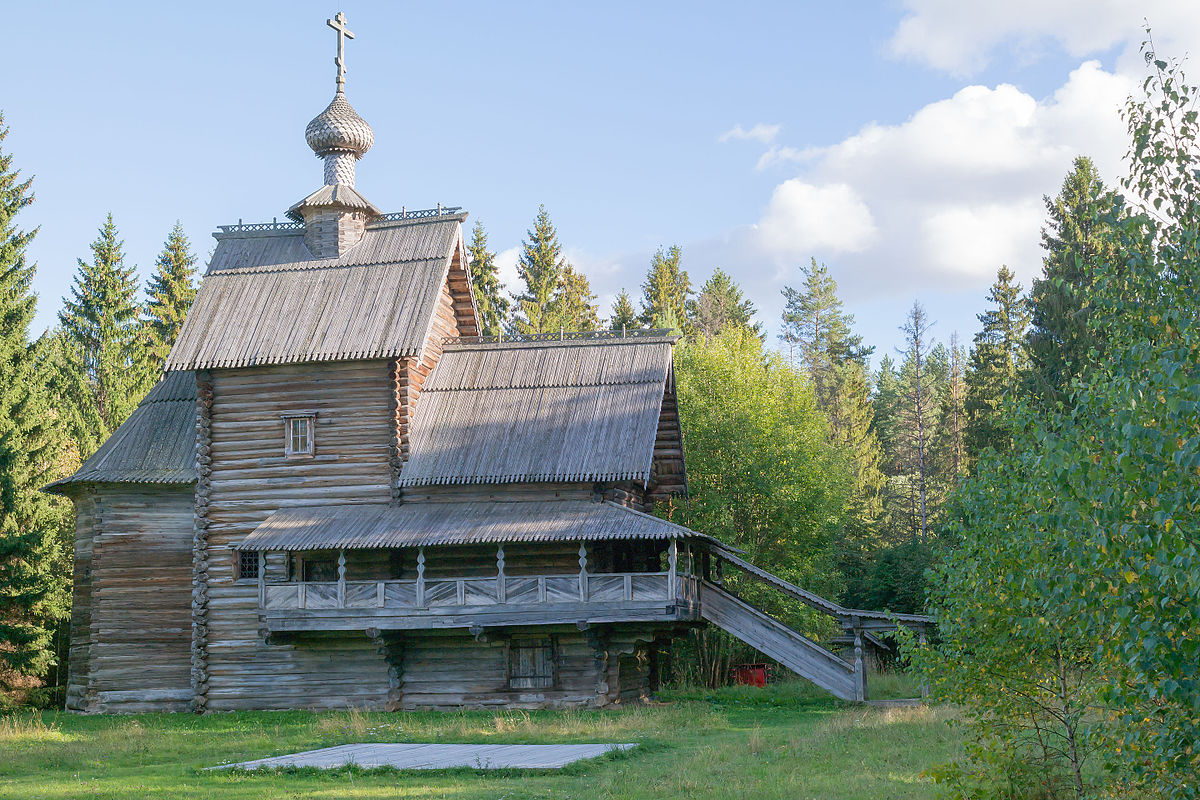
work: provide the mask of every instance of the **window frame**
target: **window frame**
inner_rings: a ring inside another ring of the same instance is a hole
[[[284,454],[286,458],[311,458],[315,456],[315,445],[316,413],[295,413],[282,415],[284,440]],[[293,425],[302,420],[307,426],[306,449],[295,449],[293,445],[295,437],[293,433]]]
[[[240,550],[237,553],[237,558],[236,565],[237,573],[235,581],[258,581],[261,576],[261,567],[259,561],[259,557],[260,551]],[[247,574],[246,565],[252,557],[253,575]]]

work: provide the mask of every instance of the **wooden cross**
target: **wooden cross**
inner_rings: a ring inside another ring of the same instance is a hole
[[[346,67],[344,57],[344,46],[346,38],[354,39],[354,35],[346,25],[346,19],[343,13],[339,11],[334,18],[327,20],[327,25],[337,32],[337,55],[334,62],[337,67],[337,87],[339,92],[344,91]]]

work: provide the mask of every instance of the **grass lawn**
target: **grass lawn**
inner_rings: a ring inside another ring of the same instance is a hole
[[[802,683],[785,683],[762,689],[741,687],[713,692],[666,691],[663,704],[610,711],[502,711],[383,713],[337,712],[253,712],[195,715],[78,716],[54,712],[18,713],[0,717],[0,798],[408,798],[823,798],[886,800],[936,796],[935,788],[919,773],[956,755],[960,738],[945,709],[857,707],[835,701]],[[434,772],[288,770],[272,772],[202,771],[207,766],[340,744],[368,742],[475,742],[490,743],[639,742],[643,747],[551,772],[458,770]],[[877,679],[872,690],[880,698],[912,688]]]

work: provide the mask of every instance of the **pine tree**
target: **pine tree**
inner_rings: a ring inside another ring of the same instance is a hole
[[[596,296],[592,293],[588,279],[568,262],[564,265],[560,278],[559,285],[551,301],[548,324],[551,330],[574,331],[593,331],[599,328],[598,308],[595,302]]]
[[[966,379],[964,410],[966,417],[965,443],[969,460],[973,463],[984,449],[990,447],[999,451],[1008,449],[1013,433],[1006,427],[1004,406],[1017,390],[1027,366],[1025,344],[1030,315],[1028,305],[1014,274],[1007,266],[1001,266],[988,296],[991,306],[978,317],[982,327],[975,337]]]
[[[1079,156],[1056,198],[1044,198],[1048,214],[1047,226],[1042,230],[1042,245],[1045,252],[1042,278],[1034,280],[1030,295],[1031,323],[1027,344],[1030,367],[1028,374],[1029,385],[1034,394],[1049,403],[1066,402],[1069,381],[1083,369],[1090,349],[1101,344],[1086,323],[1094,310],[1092,299],[1095,276],[1102,265],[1116,262],[1118,251],[1112,226],[1105,221],[1103,212],[1113,201],[1091,159]]]
[[[476,304],[480,319],[481,334],[487,336],[497,336],[506,322],[510,307],[510,303],[503,293],[503,286],[499,279],[499,269],[495,260],[495,254],[488,249],[487,235],[481,223],[477,220],[472,230],[472,237],[468,247],[471,281]]]
[[[108,435],[128,417],[154,381],[145,340],[141,334],[136,296],[135,267],[124,265],[124,256],[113,219],[110,213],[91,247],[94,256],[90,263],[80,260],[71,298],[64,299],[64,307],[59,314],[69,368],[85,390],[78,395],[66,392],[58,398],[65,404],[74,406],[71,434],[84,457],[91,454]]]
[[[682,250],[678,245],[673,245],[664,252],[661,248],[655,253],[642,288],[641,319],[644,325],[651,328],[681,328],[687,318],[687,304],[691,294],[691,285],[687,272],[680,268]]]
[[[800,366],[812,383],[818,406],[828,419],[831,444],[848,458],[853,475],[853,490],[842,537],[843,565],[848,557],[862,558],[866,547],[874,543],[878,536],[886,478],[881,468],[882,456],[880,441],[874,426],[875,420],[866,361],[873,349],[863,346],[861,337],[853,333],[854,316],[846,313],[837,292],[836,282],[814,260],[810,267],[801,271],[805,281],[802,290],[785,287],[784,330],[800,356]]]
[[[567,265],[562,256],[562,248],[555,229],[543,204],[539,209],[533,229],[528,231],[518,263],[518,274],[525,286],[525,292],[515,297],[516,313],[509,326],[512,333],[525,334],[558,332],[558,321],[554,319],[552,304]]]
[[[955,332],[951,334],[948,351],[948,366],[945,383],[941,395],[941,401],[933,449],[935,471],[941,484],[939,499],[944,499],[954,489],[959,479],[967,474],[968,459],[965,441],[966,429],[965,399],[966,393],[965,371],[967,355]]]
[[[762,338],[761,324],[753,321],[756,310],[752,301],[744,297],[741,289],[728,273],[718,267],[704,285],[696,299],[687,303],[690,326],[694,332],[709,336],[715,335],[727,326],[745,327]]]
[[[145,308],[145,322],[151,369],[156,373],[160,372],[181,329],[196,294],[195,278],[197,262],[181,224],[178,220],[170,233],[156,262],[155,270],[147,288],[148,301]]]
[[[10,688],[20,680],[42,675],[53,661],[52,627],[67,614],[69,603],[66,564],[69,560],[64,533],[67,512],[60,504],[39,491],[39,487],[57,477],[54,471],[61,457],[62,443],[38,373],[37,346],[28,340],[37,300],[30,288],[36,267],[26,261],[26,249],[37,231],[19,231],[14,217],[32,202],[31,179],[22,180],[12,165],[12,156],[0,149],[0,689]],[[0,115],[0,146],[9,133]]]
[[[915,301],[901,330],[905,335],[906,346],[902,353],[906,356],[899,375],[902,388],[900,399],[901,435],[906,447],[905,461],[909,475],[909,494],[914,533],[919,541],[926,542],[929,536],[930,498],[932,467],[929,449],[934,433],[935,414],[938,407],[937,386],[938,371],[943,369],[932,356],[932,347],[929,332],[932,324],[923,306]]]
[[[861,336],[853,335],[854,316],[844,312],[843,303],[837,295],[837,285],[825,266],[812,259],[810,266],[801,268],[801,274],[804,280],[802,289],[784,287],[785,308],[782,317],[782,330],[780,338],[796,350],[802,365],[816,381],[823,380],[829,364],[854,360],[864,364],[874,350],[863,345]]]
[[[630,296],[627,290],[622,289],[613,305],[612,314],[608,321],[609,329],[615,331],[626,331],[640,328],[640,324]]]

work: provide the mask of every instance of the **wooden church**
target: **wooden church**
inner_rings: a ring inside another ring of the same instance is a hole
[[[306,142],[324,162],[324,184],[287,211],[292,222],[223,226],[196,299],[159,382],[130,417],[74,475],[47,488],[72,498],[77,518],[67,709],[87,712],[361,707],[368,708],[603,706],[647,697],[656,687],[660,652],[687,627],[714,622],[841,697],[863,699],[866,692],[861,658],[842,660],[723,590],[720,569],[729,564],[839,619],[854,637],[893,624],[884,615],[847,611],[757,569],[715,540],[651,515],[655,503],[688,491],[672,372],[673,338],[664,332],[564,334],[493,338],[480,336],[458,208],[384,213],[355,189],[355,164],[373,145],[373,131],[349,104],[344,93],[343,16],[338,14],[338,88],[330,105],[306,126]]]

